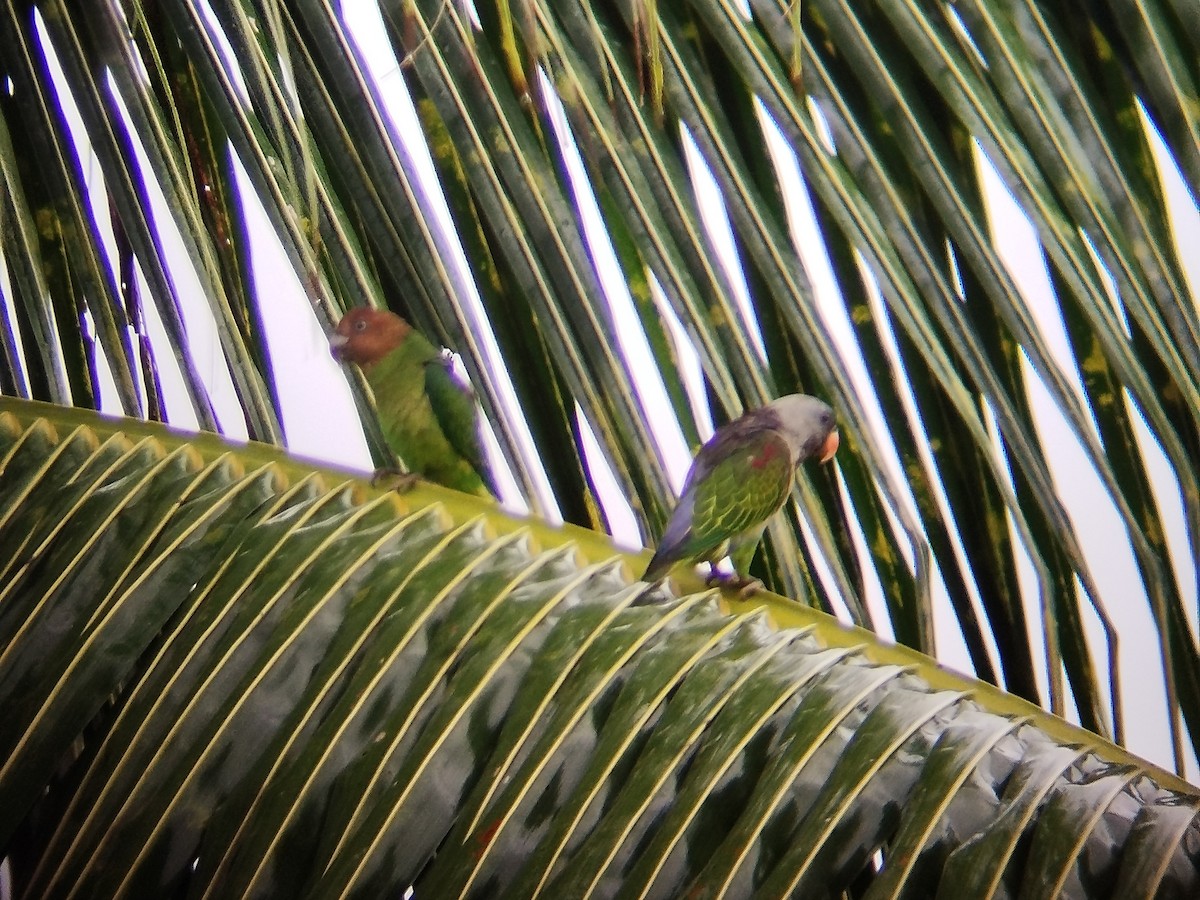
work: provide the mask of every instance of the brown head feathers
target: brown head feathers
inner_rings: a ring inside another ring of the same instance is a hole
[[[411,330],[411,326],[404,319],[392,312],[365,307],[357,307],[347,312],[330,338],[331,351],[338,360],[355,363],[362,367],[370,366],[401,345]]]

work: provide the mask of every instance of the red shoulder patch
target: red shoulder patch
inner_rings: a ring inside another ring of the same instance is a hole
[[[753,469],[761,469],[765,467],[773,461],[779,456],[780,452],[779,442],[775,441],[768,441],[751,459],[750,464]]]

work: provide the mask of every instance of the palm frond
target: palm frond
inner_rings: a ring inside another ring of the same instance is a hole
[[[628,562],[595,533],[513,520],[473,498],[432,487],[386,495],[339,471],[310,469],[276,450],[27,402],[0,400],[0,711],[8,726],[0,737],[0,845],[21,847],[11,860],[19,896],[199,896],[396,895],[409,887],[432,896],[791,895],[960,891],[965,881],[986,889],[1085,896],[1123,882],[1148,895],[1196,890],[1199,795],[1179,779],[1010,695],[938,668],[931,660],[778,598],[727,608],[711,590],[677,596],[627,580]]]

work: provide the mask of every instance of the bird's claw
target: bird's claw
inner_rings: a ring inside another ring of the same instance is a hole
[[[391,490],[401,494],[406,493],[416,486],[420,480],[420,476],[414,473],[401,471],[398,469],[385,467],[375,470],[371,478],[371,486],[382,490]]]
[[[713,569],[706,579],[706,586],[735,592],[739,599],[745,600],[751,598],[765,588],[763,582],[757,578],[740,576],[735,573],[730,575]]]
[[[762,581],[756,578],[746,578],[737,590],[738,599],[743,600],[748,600],[766,588]]]

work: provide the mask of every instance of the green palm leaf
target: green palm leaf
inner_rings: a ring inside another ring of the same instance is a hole
[[[23,851],[11,859],[20,895],[375,896],[414,890],[436,896],[673,894],[803,896],[867,888],[870,895],[959,889],[949,878],[963,864],[975,880],[1058,895],[1135,876],[1145,894],[1195,889],[1198,795],[1176,778],[1033,707],[812,612],[770,601],[727,612],[712,591],[675,597],[627,580],[624,560],[593,533],[523,524],[459,494],[422,486],[403,496],[381,494],[332,471],[308,470],[265,446],[236,447],[155,427],[5,400],[0,404],[1,712],[8,723],[0,775],[0,836]]]

